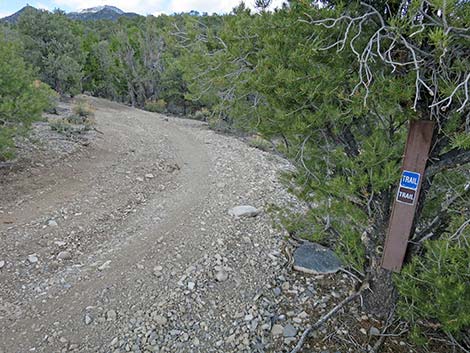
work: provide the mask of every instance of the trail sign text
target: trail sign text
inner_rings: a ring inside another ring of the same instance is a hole
[[[414,204],[420,180],[420,173],[413,172],[405,170],[402,174],[396,200],[399,202],[407,204],[412,205]]]

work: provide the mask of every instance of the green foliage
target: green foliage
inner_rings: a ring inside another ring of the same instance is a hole
[[[396,282],[401,295],[400,299],[399,314],[405,318],[416,324],[420,319],[440,324],[444,331],[455,334],[470,325],[470,285],[470,249],[468,245],[470,240],[470,230],[460,236],[467,240],[459,244],[448,237],[440,240],[426,241],[424,257],[415,257],[409,265],[407,265]]]
[[[272,150],[272,145],[269,141],[258,135],[255,135],[248,139],[248,144],[253,147],[264,151],[268,151]]]
[[[13,139],[15,135],[16,130],[17,129],[1,127],[3,128],[0,128],[0,161],[3,161],[8,160],[13,158],[15,154],[15,145]]]
[[[147,101],[145,104],[145,105],[144,109],[151,112],[163,113],[166,112],[167,103],[163,99],[159,99],[155,101]]]
[[[205,108],[199,109],[201,110],[196,111],[192,117],[194,119],[204,121],[208,121],[206,120],[210,117],[211,113],[208,108],[203,107]]]
[[[51,89],[46,85],[38,80],[34,80],[34,72],[23,60],[21,56],[22,49],[21,44],[16,41],[8,39],[6,32],[0,29],[0,131],[0,159],[8,159],[13,157],[14,153],[14,146],[13,139],[17,133],[29,127],[32,122],[39,119],[43,111],[50,108],[55,104],[54,95]]]
[[[77,136],[86,132],[92,130],[95,123],[94,119],[88,117],[86,118],[74,115],[66,118],[55,119],[49,123],[50,127],[52,130],[69,137]]]
[[[90,104],[85,100],[83,99],[77,99],[72,109],[73,113],[79,117],[86,118],[90,118],[94,117],[94,111]]]
[[[52,14],[46,11],[34,11],[30,9],[21,15],[17,27],[22,36],[25,49],[24,54],[24,59],[39,69],[41,79],[52,87],[58,92],[62,94],[69,94],[74,95],[80,93],[81,89],[82,69],[82,61],[83,55],[80,49],[80,35],[77,24],[66,17],[62,12],[58,11]]]

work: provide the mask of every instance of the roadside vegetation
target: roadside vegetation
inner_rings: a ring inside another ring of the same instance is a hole
[[[281,9],[271,12],[265,11],[270,1],[258,1],[255,12],[241,3],[228,15],[182,14],[141,17],[116,21],[78,22],[67,19],[62,12],[25,13],[16,25],[2,28],[0,40],[0,159],[10,158],[14,151],[13,137],[50,107],[54,96],[50,87],[60,94],[72,96],[84,92],[155,112],[177,114],[208,122],[214,129],[254,134],[252,146],[265,150],[274,148],[292,161],[298,169],[284,177],[293,192],[310,207],[305,214],[285,215],[287,229],[293,235],[317,241],[334,248],[353,272],[371,287],[364,294],[365,309],[381,318],[394,313],[414,327],[410,332],[416,343],[426,346],[429,332],[440,332],[449,340],[469,349],[470,307],[470,92],[470,2],[440,0],[346,2],[326,1],[319,7],[309,1],[293,0]],[[399,177],[408,124],[412,120],[431,120],[437,123],[404,271],[394,275],[380,268],[380,264],[387,227]],[[92,124],[92,112],[85,102],[78,102],[73,117]],[[71,120],[56,125],[57,130],[67,130]]]

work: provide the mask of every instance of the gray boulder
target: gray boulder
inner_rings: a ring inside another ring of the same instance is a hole
[[[341,267],[341,262],[340,260],[333,251],[316,243],[306,241],[294,251],[294,264],[293,268],[298,271],[313,274],[328,274],[337,272]]]

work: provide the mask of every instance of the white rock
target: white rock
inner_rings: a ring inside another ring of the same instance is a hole
[[[228,278],[228,273],[224,271],[220,271],[216,273],[215,277],[217,281],[222,282],[227,280]]]
[[[71,256],[70,252],[66,251],[62,251],[58,253],[57,258],[59,260],[70,260],[72,258],[72,254]]]
[[[106,314],[107,321],[112,321],[116,320],[117,316],[117,315],[116,311],[112,310],[108,310]]]
[[[102,271],[103,270],[109,268],[109,266],[111,262],[111,260],[109,260],[105,262],[100,266],[99,265],[98,270]]]
[[[85,324],[88,325],[93,321],[92,317],[87,314],[86,313],[84,320]]]
[[[56,241],[53,243],[59,247],[62,247],[66,245],[67,243],[64,241]]]
[[[233,208],[228,211],[229,215],[233,216],[234,217],[253,217],[257,216],[260,212],[259,210],[252,206],[244,205],[240,206],[237,206]]]
[[[284,331],[284,327],[282,325],[276,324],[272,326],[271,333],[274,336],[278,336],[282,335]]]
[[[0,269],[2,269],[5,265],[5,261],[1,260],[3,261],[0,261]]]
[[[371,326],[369,330],[370,337],[371,336],[379,336],[380,334],[380,333],[379,329],[373,326]]]
[[[160,315],[154,315],[153,318],[156,324],[161,326],[166,324],[167,323],[167,319],[164,316]]]
[[[188,285],[187,286],[189,290],[193,290],[194,289],[196,284],[193,282],[188,282]]]
[[[150,173],[146,174],[145,173],[145,178],[149,179],[153,179],[154,177],[154,175]]]
[[[28,255],[27,260],[31,263],[37,263],[39,260],[36,254],[30,254],[32,255]]]
[[[54,220],[52,219],[48,221],[48,226],[50,226],[54,227],[58,226],[58,223]]]

